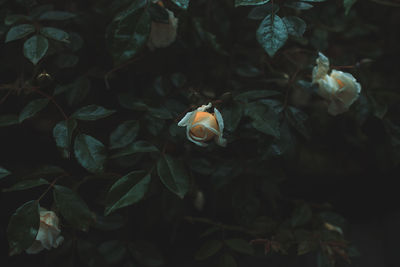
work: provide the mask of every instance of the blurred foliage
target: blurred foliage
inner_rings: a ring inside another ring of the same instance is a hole
[[[329,205],[309,202],[281,192],[281,185],[295,174],[300,176],[317,175],[328,188],[331,175],[350,177],[372,169],[388,172],[400,164],[399,76],[396,68],[399,57],[399,3],[394,0],[379,1],[331,0],[165,0],[157,3],[147,0],[100,0],[94,1],[0,0],[1,63],[0,68],[0,128],[1,135],[0,180],[4,198],[15,212],[7,214],[9,224],[7,231],[10,255],[20,254],[31,245],[39,227],[38,204],[56,212],[61,217],[61,230],[65,240],[61,247],[41,253],[42,266],[176,266],[182,264],[197,266],[246,266],[249,258],[271,257],[292,258],[313,255],[314,267],[347,266],[358,254],[348,237],[347,221]],[[334,117],[327,113],[324,101],[315,94],[315,85],[311,84],[311,73],[319,50],[330,58],[335,69],[351,72],[362,85],[361,96],[348,112]],[[228,145],[224,149],[212,143],[203,149],[186,140],[185,129],[177,127],[177,122],[189,111],[211,101],[222,113]],[[166,48],[148,49],[147,42],[155,23],[168,23],[167,8],[179,19],[177,39]],[[314,185],[301,181],[308,188]]]

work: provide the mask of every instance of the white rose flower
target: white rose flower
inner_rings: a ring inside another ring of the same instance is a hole
[[[176,19],[173,12],[167,9],[164,9],[167,11],[169,18],[168,24],[156,22],[153,21],[151,25],[151,30],[147,44],[150,49],[153,50],[157,48],[167,47],[175,41],[177,35],[178,19]]]
[[[45,248],[49,250],[52,248],[57,248],[64,240],[63,236],[60,236],[61,231],[59,228],[59,219],[53,211],[49,211],[43,208],[40,208],[40,225],[38,233],[34,242],[26,251],[29,254],[37,254]]]
[[[319,87],[317,93],[327,101],[328,101],[328,113],[332,115],[337,115],[346,112],[349,108],[358,98],[361,91],[361,86],[351,74],[340,71],[334,70],[328,76],[329,66],[329,59],[320,52],[316,61],[316,65],[313,70],[312,77],[312,83],[317,83]]]
[[[212,104],[210,103],[207,105],[203,105],[195,110],[196,111],[189,112],[184,116],[178,124],[178,126],[186,127],[186,135],[189,140],[197,145],[205,147],[207,144],[206,142],[214,138],[216,143],[221,146],[226,146],[226,139],[222,138],[223,133],[224,125],[223,119],[221,113],[214,107],[214,113],[210,113],[205,110],[211,108]]]

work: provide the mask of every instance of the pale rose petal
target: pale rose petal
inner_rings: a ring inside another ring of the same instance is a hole
[[[358,98],[361,91],[361,86],[351,74],[342,72],[340,71],[333,70],[331,74],[332,77],[341,81],[344,85],[342,88],[340,88],[336,94],[336,97],[342,101],[346,107],[350,107]]]
[[[226,147],[227,143],[227,140],[226,139],[221,136],[223,135],[218,135],[217,137],[216,135],[215,141],[217,144],[223,147]]]
[[[188,140],[189,140],[195,144],[200,146],[204,147],[208,146],[208,144],[204,142],[200,142],[193,139],[190,134],[188,135],[187,136]]]
[[[212,107],[212,103],[210,102],[206,105],[202,105],[201,107],[197,108],[197,111],[201,111],[205,112],[206,110],[211,108]]]
[[[315,83],[320,79],[324,79],[322,78],[328,73],[329,69],[329,59],[320,52],[316,62],[317,65],[313,68],[312,78],[312,82]]]
[[[204,147],[208,146],[207,145],[206,143],[200,142],[197,141],[193,139],[190,133],[190,128],[188,125],[186,128],[186,135],[188,140],[196,144],[197,145]]]
[[[193,124],[191,128],[195,127],[199,125],[200,125],[214,133],[214,134],[219,135],[220,132],[211,126],[210,127],[210,122],[209,120],[211,119],[207,118],[202,120],[201,120],[197,123]]]
[[[206,132],[205,130],[204,135],[205,136],[201,137],[196,136],[191,132],[190,131],[190,135],[194,140],[199,141],[205,141],[207,139],[208,135],[207,130]]]
[[[56,242],[54,244],[54,248],[56,248],[62,244],[64,240],[64,237],[63,236],[59,236],[56,240]]]
[[[332,115],[337,115],[342,113],[348,111],[349,107],[357,100],[361,91],[361,86],[356,80],[350,73],[346,73],[341,71],[333,70],[330,75],[327,74],[329,70],[329,61],[321,52],[318,59],[316,60],[317,64],[313,70],[313,83],[318,83],[318,88],[317,93],[323,98],[328,101],[328,113]]]
[[[195,112],[189,112],[178,122],[178,126],[186,126],[191,124],[191,119],[193,115],[194,118]]]
[[[337,90],[339,86],[337,82],[331,77],[327,75],[325,75],[324,79],[318,80],[317,82],[319,86],[318,87],[317,94],[327,100],[331,100],[333,98],[334,94]]]
[[[217,120],[220,131],[220,132],[216,138],[215,139],[216,143],[221,146],[225,147],[227,144],[227,140],[221,136],[223,136],[224,123],[223,118],[221,114],[216,107],[215,109],[214,107],[214,113]]]
[[[216,107],[215,109],[214,107],[214,112],[219,128],[220,133],[222,134],[223,132],[224,127],[224,123],[223,118],[221,114]]]
[[[40,226],[34,242],[31,247],[25,251],[30,254],[34,254],[39,252],[45,248],[49,250],[54,247],[58,247],[63,240],[63,236],[60,236],[61,231],[58,227],[59,223],[59,219],[55,213],[51,211],[48,211],[40,207]]]
[[[27,249],[26,248],[26,253],[31,254],[36,254],[42,251],[44,248],[41,243],[42,242],[40,242],[36,240],[35,240],[33,244]]]
[[[175,17],[173,12],[167,9],[165,9],[167,12],[169,16],[169,24],[154,22],[154,20],[151,24],[151,30],[147,44],[150,49],[153,50],[156,48],[160,48],[169,46],[171,44],[175,41],[177,35],[178,19],[176,18]]]
[[[45,223],[45,224],[53,226],[57,228],[58,228],[59,223],[59,219],[53,211],[40,211],[40,218],[41,222]]]
[[[338,99],[336,99],[329,102],[328,109],[328,113],[334,116],[345,112],[348,111],[348,107],[341,101]]]

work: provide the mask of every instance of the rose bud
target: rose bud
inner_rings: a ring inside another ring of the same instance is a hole
[[[43,208],[40,208],[40,225],[39,230],[37,234],[36,239],[32,245],[25,251],[29,254],[37,254],[45,248],[49,250],[52,248],[57,248],[64,240],[63,236],[60,236],[61,231],[59,228],[59,219],[53,211],[49,211]]]
[[[313,70],[312,77],[312,83],[318,83],[318,89],[317,93],[328,102],[328,113],[332,115],[337,115],[346,112],[349,108],[358,98],[361,90],[361,86],[351,74],[340,71],[334,70],[328,76],[329,66],[329,59],[319,52],[319,56],[316,61],[316,65]]]
[[[150,49],[153,50],[156,48],[160,48],[167,47],[175,41],[177,35],[178,19],[175,17],[173,12],[165,8],[169,16],[168,23],[164,23],[156,22],[152,21],[151,26],[151,30],[147,44]]]
[[[220,112],[214,107],[214,113],[210,113],[205,110],[211,108],[212,104],[210,103],[207,105],[203,105],[195,110],[196,111],[189,112],[184,116],[178,124],[178,126],[186,127],[186,134],[188,139],[195,144],[203,147],[207,146],[207,141],[214,139],[217,144],[221,146],[226,146],[226,139],[222,138],[224,125],[222,116]]]

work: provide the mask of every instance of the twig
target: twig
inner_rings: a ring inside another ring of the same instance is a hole
[[[45,93],[36,87],[31,87],[33,88],[28,88],[31,90],[45,97],[51,101],[58,109],[64,118],[66,120],[70,119],[69,118],[65,113],[61,106],[55,101],[53,97]]]
[[[383,5],[387,6],[396,7],[400,7],[400,3],[393,3],[388,1],[376,0],[369,0],[372,2]]]
[[[65,176],[67,175],[64,175],[60,176],[54,179],[53,181],[48,187],[41,195],[37,200],[38,203],[46,194],[50,189],[54,186],[58,179],[64,176]]]
[[[115,72],[119,70],[132,63],[141,58],[142,57],[135,57],[130,60],[122,64],[117,66],[106,73],[104,77],[104,81],[107,88],[108,89],[110,89],[109,81],[108,80],[110,75]]]
[[[188,216],[184,217],[184,219],[189,222],[196,223],[194,222],[202,223],[215,226],[220,228],[224,230],[234,231],[241,232],[254,236],[258,234],[258,232],[250,230],[247,229],[239,226],[223,224],[224,223],[215,222],[209,219],[205,218],[195,217]]]

